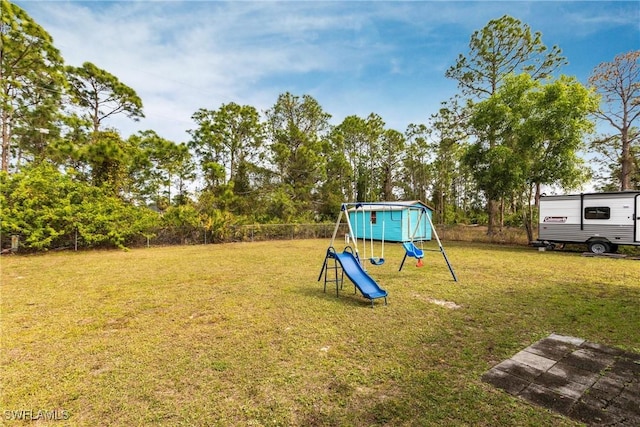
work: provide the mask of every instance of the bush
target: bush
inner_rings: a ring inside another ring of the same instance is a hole
[[[62,173],[52,165],[44,163],[12,175],[2,174],[0,180],[0,196],[1,208],[0,232],[2,236],[20,235],[21,248],[34,251],[64,248],[78,245],[82,247],[114,247],[123,248],[141,234],[148,235],[158,222],[158,215],[145,207],[137,207],[127,203],[115,196],[105,193],[102,189],[74,179],[74,173]]]

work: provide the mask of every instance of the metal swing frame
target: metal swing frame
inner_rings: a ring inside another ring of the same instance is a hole
[[[420,212],[413,231],[410,235],[410,243],[413,245],[414,251],[413,255],[405,246],[405,254],[399,269],[401,271],[407,256],[417,257],[416,249],[422,252],[427,251],[441,252],[454,281],[457,282],[458,280],[439,237],[430,215],[426,212],[426,208],[419,208]],[[439,250],[417,248],[414,243],[414,238],[424,217],[426,217],[429,223],[432,232],[436,239]]]
[[[376,206],[389,207],[398,206],[406,209],[409,206],[402,204],[398,204],[383,202],[351,202],[351,203],[341,203],[340,213],[336,222],[329,247],[333,247],[337,233],[342,222],[342,216],[345,215],[350,237],[354,243],[354,250],[355,256],[364,268],[362,257],[360,258],[358,247],[358,240],[355,236],[349,216],[347,212],[350,206],[358,207],[361,206]],[[458,281],[457,277],[435,228],[430,215],[427,212],[427,208],[422,207],[420,208],[412,208],[420,210],[419,216],[413,231],[410,235],[412,244],[415,236],[419,228],[421,222],[425,216],[429,223],[432,232],[438,244],[438,250],[427,250],[438,252],[442,254],[445,261],[454,281]],[[408,254],[405,251],[405,256],[400,267],[400,271]],[[364,252],[366,255],[366,239],[365,244]],[[364,214],[363,219],[364,222]]]

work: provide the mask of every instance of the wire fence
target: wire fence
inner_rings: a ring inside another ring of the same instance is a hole
[[[303,239],[324,238],[331,239],[336,224],[326,224],[262,224],[238,226],[233,227],[232,241],[254,241],[277,240],[288,240]],[[342,224],[339,228],[338,235],[346,234],[347,230],[346,224]]]
[[[131,237],[123,244],[127,247],[132,248],[139,247],[185,245],[242,242],[254,242],[276,240],[319,239],[331,239],[335,228],[335,223],[314,223],[310,224],[268,224],[230,225],[214,232],[203,227],[190,228],[189,230],[167,227],[157,230],[154,234],[142,235]],[[459,241],[505,243],[512,244],[527,244],[526,232],[519,228],[507,228],[489,238],[486,232],[486,227],[478,226],[459,225],[435,225],[440,240]],[[95,247],[81,239],[77,232],[68,236],[51,250],[81,250]],[[22,250],[21,236],[0,236],[3,252]],[[336,233],[336,240],[347,241],[345,236],[349,233],[347,223],[341,223]]]
[[[155,236],[148,238],[138,238],[135,242],[131,242],[131,246],[154,245],[181,245],[240,242],[253,242],[275,240],[317,239],[330,239],[335,229],[335,223],[316,223],[312,224],[268,224],[234,225],[226,227],[222,230],[212,232],[203,228],[198,228],[191,230],[186,234],[177,229],[165,228],[159,231]],[[340,224],[336,235],[341,238],[349,232],[346,224]]]
[[[158,245],[199,244],[242,242],[253,242],[275,240],[317,239],[331,239],[335,228],[335,223],[313,223],[311,224],[268,224],[234,225],[213,233],[202,228],[193,230],[186,236],[180,235],[177,230],[168,228],[164,229],[148,241],[141,241],[132,246],[139,246],[143,244]],[[515,244],[528,244],[525,229],[514,227],[505,228],[491,237],[487,236],[486,227],[482,226],[471,226],[459,224],[451,225],[434,225],[440,240],[504,243]],[[336,239],[342,240],[349,233],[347,223],[341,223],[336,233]]]

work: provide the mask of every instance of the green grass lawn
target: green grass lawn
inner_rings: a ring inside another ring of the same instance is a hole
[[[275,426],[466,425],[471,426],[578,425],[573,421],[510,396],[479,380],[485,371],[523,348],[553,332],[640,352],[640,261],[583,257],[578,253],[542,252],[529,248],[470,243],[446,243],[446,249],[460,282],[454,282],[440,253],[427,251],[423,269],[408,262],[401,273],[397,271],[403,255],[400,245],[385,244],[385,265],[367,267],[369,272],[389,294],[387,307],[378,299],[374,309],[347,281],[338,299],[331,283],[326,294],[318,277],[328,243],[325,239],[232,244],[2,257],[1,261],[2,388],[0,412],[4,424],[18,425],[9,411],[60,411],[68,420],[43,422],[37,425],[182,425],[187,426],[236,425]],[[436,304],[432,300],[452,301],[462,307],[455,310]]]

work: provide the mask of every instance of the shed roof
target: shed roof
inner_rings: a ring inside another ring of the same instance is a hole
[[[347,203],[348,211],[355,211],[356,209],[367,211],[399,210],[402,210],[411,207],[423,207],[432,211],[434,209],[425,203],[419,200],[413,200],[411,201],[394,201],[372,202],[359,202]]]

